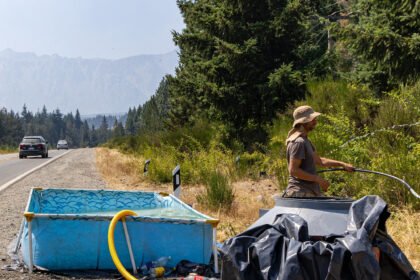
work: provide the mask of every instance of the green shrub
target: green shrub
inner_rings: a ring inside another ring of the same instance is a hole
[[[227,176],[220,172],[214,171],[209,174],[205,183],[205,190],[203,194],[199,195],[197,199],[200,204],[204,205],[209,208],[215,210],[221,209],[226,210],[230,210],[234,200],[234,194],[233,189],[231,185]]]
[[[380,101],[373,98],[371,94],[364,89],[360,89],[342,82],[328,80],[324,81],[316,81],[309,84],[311,95],[306,100],[296,103],[293,107],[307,103],[324,114],[319,117],[317,128],[310,134],[310,138],[316,148],[319,155],[330,158],[352,163],[355,167],[391,174],[405,180],[418,192],[420,183],[420,145],[420,81],[412,86],[405,86],[391,93]],[[415,208],[420,207],[420,203],[401,183],[386,177],[362,173],[331,172],[322,174],[331,184],[327,194],[337,196],[359,198],[365,195],[374,194],[379,195],[392,205],[410,204]],[[281,115],[274,123],[270,136],[271,161],[281,190],[287,183],[288,174],[285,154],[286,148],[284,142],[292,122],[291,114],[293,110],[289,110],[288,115]]]
[[[144,152],[145,157],[152,159],[152,162],[150,166],[149,178],[156,182],[169,182],[171,179],[171,172],[174,167],[179,164],[181,167],[182,180],[186,183],[198,184],[199,183],[204,183],[210,173],[216,170],[221,170],[226,174],[233,175],[234,169],[233,157],[230,151],[225,151],[219,147],[211,145],[206,149],[202,148],[198,148],[195,150],[181,151],[176,147],[167,144],[163,144],[158,147],[150,147]]]
[[[17,151],[17,147],[14,147],[6,145],[0,145],[0,154],[5,153],[12,153]]]
[[[289,174],[288,170],[287,161],[278,157],[273,159],[271,165],[270,164],[269,174],[274,174],[278,185],[279,192],[283,192],[286,188],[288,183],[289,178]]]
[[[377,110],[380,103],[367,88],[354,85],[342,80],[336,80],[329,79],[321,81],[315,80],[308,83],[309,94],[305,100],[298,103],[296,105],[308,104],[322,113],[332,115],[341,114],[349,118],[359,128],[370,124],[373,116],[375,116]]]
[[[269,130],[270,139],[266,147],[256,143],[252,152],[243,152],[243,147],[236,145],[225,146],[228,134],[222,124],[199,121],[193,126],[167,131],[120,138],[110,141],[107,145],[116,147],[122,151],[152,159],[148,178],[158,183],[168,182],[172,180],[171,170],[180,163],[183,183],[202,184],[206,185],[206,191],[201,197],[201,203],[209,203],[213,208],[230,207],[234,197],[230,182],[246,178],[257,179],[261,170],[277,178],[279,192],[287,186],[288,176],[285,140],[292,123],[292,111],[297,105],[308,104],[323,113],[319,118],[318,127],[309,135],[320,156],[348,162],[359,168],[383,172],[394,175],[405,180],[418,192],[420,184],[420,81],[411,86],[403,86],[399,89],[388,94],[385,98],[378,100],[367,90],[344,82],[329,79],[325,81],[313,81],[309,83],[310,96],[290,107],[285,114],[279,115]],[[321,174],[332,183],[326,195],[331,195],[358,198],[370,194],[377,194],[393,205],[410,204],[417,210],[420,206],[420,202],[413,197],[404,186],[394,180],[384,177],[362,173],[331,172]],[[234,161],[238,155],[240,161]]]
[[[382,103],[378,111],[378,115],[373,124],[374,130],[383,129],[392,129],[402,131],[418,139],[420,138],[420,125],[417,124],[420,122],[420,80],[412,86],[403,86],[396,90],[389,93]],[[387,143],[391,143],[388,140]]]
[[[259,178],[258,177],[260,172],[265,171],[266,171],[265,164],[265,155],[260,152],[256,152],[250,153],[246,152],[237,156],[235,160],[235,164],[236,168],[237,176],[242,177],[249,177],[255,179]]]
[[[137,136],[129,136],[122,138],[114,139],[107,143],[108,147],[118,148],[121,152],[136,154],[144,158],[152,159],[149,167],[148,178],[152,181],[158,183],[166,183],[172,181],[172,176],[171,172],[178,163],[181,167],[182,181],[186,183],[204,183],[209,174],[215,170],[220,170],[229,176],[235,176],[234,159],[231,151],[221,144],[220,140],[221,136],[218,129],[219,125],[216,124],[212,125],[203,121],[199,121],[192,127],[178,129],[171,131],[143,133]]]
[[[148,174],[148,178],[154,182],[161,183],[168,183],[172,181],[172,171],[179,162],[177,160],[177,152],[175,148],[167,145],[164,145],[159,147],[155,147],[151,146],[144,149],[144,158],[151,159]]]

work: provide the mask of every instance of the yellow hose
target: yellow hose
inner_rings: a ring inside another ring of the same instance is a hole
[[[114,233],[115,227],[118,221],[126,216],[134,216],[138,215],[134,212],[130,210],[122,210],[115,215],[111,221],[108,231],[108,244],[110,253],[113,261],[118,270],[125,279],[134,280],[138,280],[128,272],[124,267],[119,259],[119,258],[116,251],[114,241]]]

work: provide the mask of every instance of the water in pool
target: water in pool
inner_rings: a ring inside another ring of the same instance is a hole
[[[155,208],[151,209],[128,209],[135,212],[139,216],[149,217],[156,218],[165,218],[180,219],[199,220],[203,219],[203,217],[191,211],[185,209],[167,208]],[[103,211],[84,213],[78,213],[83,215],[83,214],[99,216],[113,216],[121,210],[112,210],[110,211]]]

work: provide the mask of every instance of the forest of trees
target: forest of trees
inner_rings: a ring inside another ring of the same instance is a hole
[[[124,135],[124,130],[123,125],[114,118],[114,124],[108,124],[109,118],[101,116],[101,122],[99,126],[89,125],[87,120],[82,120],[78,109],[74,116],[73,113],[63,114],[57,109],[49,113],[44,105],[41,112],[33,113],[27,110],[26,104],[24,105],[21,113],[16,113],[13,111],[8,111],[4,108],[0,110],[0,147],[12,149],[16,148],[18,144],[25,135],[41,135],[54,147],[59,139],[66,139],[72,148],[83,147],[92,147],[105,142],[110,138]]]
[[[168,126],[169,103],[168,80],[168,76],[165,76],[160,83],[158,88],[153,96],[146,102],[142,105],[137,106],[139,107],[130,108],[128,112],[125,124],[125,131],[127,135],[135,135],[147,132],[155,132],[165,130]]]
[[[113,136],[136,135],[160,131],[172,131],[192,126],[204,120],[223,127],[222,142],[232,147],[232,143],[238,143],[250,152],[256,144],[266,144],[269,139],[269,130],[274,120],[296,102],[308,96],[308,82],[330,78],[368,88],[378,99],[403,85],[412,85],[418,80],[420,65],[419,4],[412,0],[385,1],[375,0],[340,1],[330,0],[290,0],[241,1],[177,0],[178,5],[183,16],[186,26],[181,32],[173,32],[174,43],[178,46],[180,59],[175,75],[163,77],[158,89],[148,102],[129,109],[124,125],[116,120],[112,123],[104,121],[98,128],[90,127],[80,120],[80,113],[63,115],[57,110],[47,114],[45,108],[35,114],[28,112],[25,107],[20,114],[4,110],[0,112],[0,140],[3,145],[13,145],[25,134],[42,134],[52,143],[61,138],[66,138],[74,147],[95,146]]]
[[[159,183],[170,180],[168,169],[178,164],[183,166],[184,182],[207,184],[209,174],[216,172],[232,181],[264,170],[277,176],[280,191],[286,186],[288,177],[284,140],[291,127],[293,108],[306,103],[323,113],[318,126],[311,139],[321,154],[373,170],[378,170],[406,178],[415,186],[419,184],[420,152],[420,6],[416,0],[397,0],[393,1],[371,0],[340,1],[332,0],[241,0],[235,1],[177,0],[186,25],[182,31],[173,33],[173,39],[179,50],[179,64],[174,74],[164,77],[157,91],[147,103],[129,110],[126,123],[126,136],[108,142],[109,146],[145,159],[153,159],[154,164],[150,168],[149,178]],[[394,204],[413,202],[414,207],[420,207],[419,203],[389,181],[371,180],[367,185],[365,177],[340,178],[335,174],[329,179],[334,181],[328,195],[358,197],[371,193],[379,194]],[[240,165],[233,163],[233,158],[240,158]]]
[[[173,32],[174,41],[179,48],[180,61],[174,76],[167,76],[163,79],[157,92],[147,103],[129,111],[126,125],[128,134],[133,135],[143,132],[188,127],[203,119],[223,124],[226,130],[225,143],[238,141],[248,148],[257,143],[267,143],[269,126],[279,113],[284,113],[288,106],[308,95],[307,83],[311,80],[331,78],[368,87],[378,98],[404,84],[414,84],[418,79],[420,68],[420,37],[419,6],[416,1],[405,0],[393,1],[366,0],[350,1],[319,0],[313,1],[260,1],[242,0],[238,1],[177,0],[187,27],[181,32]]]

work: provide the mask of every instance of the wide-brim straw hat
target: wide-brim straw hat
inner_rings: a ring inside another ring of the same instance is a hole
[[[310,106],[306,105],[298,107],[294,110],[293,115],[294,120],[293,127],[296,127],[297,124],[304,124],[310,122],[320,115],[322,114],[318,112],[315,112]]]
[[[322,114],[318,112],[316,112],[309,106],[305,105],[303,106],[297,107],[293,113],[294,123],[293,122],[293,127],[289,132],[286,141],[286,146],[288,142],[293,141],[303,134],[305,132],[304,131],[303,127],[295,127],[299,124],[302,124],[310,122],[320,115]]]

